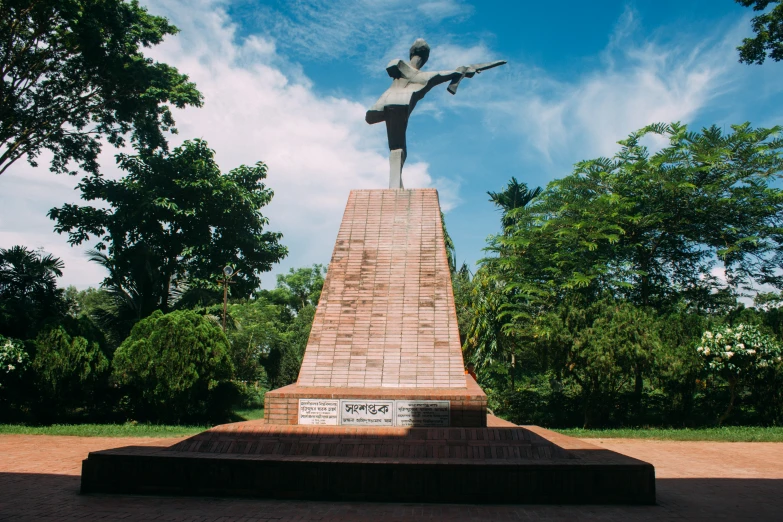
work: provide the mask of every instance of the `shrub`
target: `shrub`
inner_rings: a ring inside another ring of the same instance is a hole
[[[37,385],[42,401],[39,407],[40,414],[46,418],[56,417],[67,413],[71,409],[85,407],[94,408],[97,394],[106,387],[109,361],[100,349],[99,344],[79,336],[71,337],[61,325],[40,334],[35,341],[36,352],[33,365],[37,378]]]
[[[130,335],[115,352],[112,374],[126,395],[124,405],[136,418],[165,422],[221,421],[227,418],[238,391],[232,382],[233,368],[229,355],[229,343],[221,328],[208,318],[193,311],[177,311],[167,314],[158,311],[134,325]]]
[[[774,373],[775,367],[779,367],[783,359],[781,347],[772,337],[761,332],[756,325],[740,324],[734,328],[724,325],[703,334],[700,346],[696,350],[702,358],[706,367],[726,380],[729,386],[730,396],[728,407],[718,420],[719,425],[728,417],[735,403],[738,386],[759,378],[763,373]]]
[[[26,375],[30,365],[30,359],[23,342],[17,339],[7,338],[0,335],[0,412],[4,418],[9,419],[12,411],[17,410],[30,393],[25,393]]]
[[[16,339],[6,338],[0,335],[0,390],[8,389],[21,379],[21,375],[25,372],[29,365],[29,357],[24,348],[24,343]]]

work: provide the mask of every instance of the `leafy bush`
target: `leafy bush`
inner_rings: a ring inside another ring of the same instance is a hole
[[[130,335],[115,352],[113,364],[113,375],[125,395],[123,406],[136,418],[158,421],[222,421],[226,419],[237,394],[236,386],[231,382],[234,370],[229,354],[229,343],[221,328],[208,318],[193,311],[177,311],[164,315],[160,310],[135,324]]]
[[[47,418],[65,415],[71,410],[84,407],[95,408],[97,395],[106,388],[109,365],[109,361],[100,348],[98,342],[91,342],[80,336],[71,337],[61,325],[46,332],[42,332],[35,341],[36,354],[33,363],[33,367],[36,373],[38,389],[42,402],[38,409],[42,417]]]
[[[17,339],[7,338],[0,335],[0,415],[7,420],[13,417],[30,394],[26,392],[29,387],[28,371],[30,364],[30,359],[23,342]]]
[[[726,419],[733,409],[737,395],[738,387],[758,378],[764,374],[774,373],[775,368],[780,366],[783,359],[781,347],[772,337],[762,332],[756,325],[740,324],[734,328],[724,325],[718,327],[711,331],[705,331],[697,351],[704,361],[706,368],[728,381],[730,396],[728,407],[718,420],[719,425]]]
[[[23,342],[16,339],[6,338],[0,335],[0,389],[7,389],[15,383],[19,381],[21,376],[29,366],[29,356],[25,350]]]

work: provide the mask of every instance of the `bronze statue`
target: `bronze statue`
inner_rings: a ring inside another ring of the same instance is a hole
[[[401,176],[401,171],[407,155],[406,133],[408,118],[418,102],[434,87],[445,82],[451,82],[446,90],[455,95],[462,78],[470,78],[484,70],[503,65],[507,61],[498,61],[459,67],[452,71],[425,72],[420,70],[429,58],[430,48],[423,39],[416,39],[410,50],[410,63],[400,60],[392,60],[386,68],[387,73],[393,78],[391,87],[384,92],[378,100],[366,113],[366,121],[371,125],[385,120],[390,152],[390,188],[403,188]]]

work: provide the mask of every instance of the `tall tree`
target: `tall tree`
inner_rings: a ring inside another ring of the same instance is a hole
[[[138,319],[158,310],[168,311],[176,291],[197,287],[215,287],[224,265],[232,265],[236,272],[230,289],[235,297],[248,297],[260,285],[260,273],[268,270],[288,253],[279,242],[283,234],[263,230],[269,223],[259,210],[271,201],[274,192],[263,183],[267,175],[267,166],[260,162],[253,166],[241,166],[222,175],[206,142],[197,140],[187,142],[170,153],[162,151],[142,152],[137,155],[118,155],[118,165],[128,174],[119,180],[107,180],[99,174],[88,175],[79,185],[84,200],[105,202],[100,207],[68,205],[50,210],[49,216],[56,221],[55,231],[68,234],[70,243],[76,246],[98,235],[95,257],[110,271],[103,284],[130,303]]]
[[[537,197],[539,196],[542,190],[540,187],[530,190],[525,183],[521,183],[513,176],[506,187],[500,192],[496,192],[488,191],[487,193],[490,197],[490,201],[496,205],[501,210],[502,214],[501,222],[504,229],[512,224],[511,211],[526,207]]]
[[[745,38],[742,45],[737,48],[740,55],[740,62],[750,64],[763,64],[767,56],[777,62],[783,60],[783,3],[779,0],[735,0],[745,7],[752,7],[755,12],[764,11],[771,4],[777,4],[770,11],[755,16],[751,21],[755,36],[751,38]]]
[[[315,264],[310,267],[291,268],[287,274],[277,274],[276,288],[269,290],[263,290],[258,293],[259,297],[263,297],[272,303],[284,306],[286,311],[292,317],[299,313],[299,311],[308,306],[317,306],[324,283],[324,277],[326,270],[323,265]]]
[[[178,30],[164,18],[151,15],[134,0],[0,0],[0,72],[3,80],[0,84],[0,175],[24,155],[32,166],[43,149],[53,152],[51,171],[65,173],[71,160],[88,172],[97,172],[102,137],[115,146],[122,146],[129,132],[133,143],[146,151],[165,146],[164,131],[175,131],[169,104],[178,108],[201,105],[201,95],[187,77],[172,67],[145,57],[141,49],[159,44],[165,36],[175,34]]]
[[[23,246],[14,246],[7,249],[0,249],[0,335],[22,339],[33,339],[44,325],[56,321],[64,315],[66,308],[63,291],[56,286],[56,277],[62,276],[63,262],[54,256],[30,250]]]
[[[720,282],[710,274],[717,259],[725,266],[728,286],[737,289],[757,283],[783,287],[783,279],[778,269],[781,263],[780,234],[783,223],[783,192],[773,185],[783,174],[783,141],[778,127],[753,129],[747,124],[733,126],[733,132],[725,134],[717,126],[690,133],[684,124],[651,125],[621,141],[622,149],[613,159],[602,158],[578,163],[572,175],[551,183],[532,207],[513,212],[518,222],[512,234],[495,237],[493,248],[501,253],[517,285],[547,290],[556,297],[569,290],[596,297],[608,291],[639,305],[661,310],[683,298],[701,306],[717,295],[713,292]],[[640,141],[650,135],[667,138],[670,144],[652,155]]]

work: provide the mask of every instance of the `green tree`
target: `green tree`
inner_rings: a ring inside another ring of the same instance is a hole
[[[22,339],[33,339],[44,326],[58,321],[65,313],[66,305],[63,295],[63,291],[56,286],[56,278],[62,276],[63,262],[52,255],[30,250],[23,246],[14,246],[7,249],[0,249],[0,335]]]
[[[229,354],[229,342],[219,325],[194,311],[176,311],[165,315],[159,310],[135,325],[130,335],[115,352],[113,363],[113,375],[127,397],[125,404],[135,417],[160,421],[219,421],[225,419],[235,398],[235,389],[232,383],[233,368]]]
[[[281,274],[277,275],[276,287],[271,290],[261,290],[258,294],[273,303],[283,305],[293,317],[302,309],[308,306],[317,306],[323,286],[326,269],[321,264],[315,264],[310,267],[290,268],[288,274]]]
[[[510,320],[506,312],[510,296],[518,293],[516,288],[509,287],[509,278],[506,269],[505,252],[499,252],[498,257],[485,259],[469,284],[470,297],[464,296],[470,304],[466,307],[462,305],[462,318],[457,320],[465,327],[464,351],[484,375],[492,374],[492,381],[503,380],[506,376],[513,390],[517,369],[517,358],[520,353],[519,331],[515,332],[504,327]],[[541,192],[540,188],[529,190],[525,184],[513,177],[501,192],[487,192],[491,201],[502,211],[501,222],[504,235],[511,232],[511,227],[515,223],[514,210],[525,208],[533,202]],[[520,321],[531,317],[528,313],[524,313],[518,308],[513,320]],[[461,274],[459,278],[461,288],[467,284],[466,274]]]
[[[23,382],[30,366],[30,358],[21,340],[9,338],[0,335],[0,412],[6,417],[11,409],[18,408],[20,402],[24,401],[27,397],[22,397]]]
[[[562,376],[575,380],[581,389],[584,415],[584,427],[595,427],[603,424],[620,394],[633,390],[634,376],[647,371],[660,344],[654,315],[624,301],[616,301],[610,298],[599,300],[590,304],[578,299],[564,302],[554,311],[538,316],[533,326],[535,340],[545,348],[555,352],[554,357],[559,358],[565,366]]]
[[[263,183],[268,169],[261,161],[252,167],[241,166],[222,175],[206,142],[197,140],[187,142],[170,153],[161,151],[118,156],[118,165],[128,174],[119,180],[107,180],[99,174],[91,174],[80,183],[83,200],[106,202],[100,207],[68,205],[50,210],[49,216],[56,221],[55,231],[68,234],[71,245],[81,244],[93,236],[100,237],[92,257],[107,269],[109,274],[102,284],[114,297],[125,318],[137,320],[147,316],[155,310],[169,311],[176,298],[189,288],[216,288],[223,266],[231,264],[236,271],[231,288],[232,296],[248,297],[260,285],[260,272],[267,271],[288,253],[279,242],[283,234],[265,231],[268,221],[259,210],[271,201],[274,193]]]
[[[539,196],[542,190],[540,187],[530,190],[525,183],[521,183],[513,176],[506,187],[500,192],[496,192],[488,191],[487,193],[490,197],[490,201],[495,204],[502,213],[501,223],[504,230],[513,224],[513,210],[525,208],[534,201],[533,200]]]
[[[44,149],[53,152],[51,170],[59,173],[68,172],[68,162],[74,161],[87,172],[96,173],[99,167],[97,160],[103,138],[115,146],[122,146],[129,132],[133,143],[146,151],[165,146],[164,131],[175,131],[169,104],[178,108],[201,105],[201,96],[194,84],[172,67],[145,57],[141,49],[159,44],[166,35],[176,34],[177,29],[164,18],[151,15],[134,0],[0,0],[0,68],[3,80],[0,92],[0,175],[24,155],[32,166],[36,166],[36,158]]]
[[[38,389],[42,402],[38,405],[41,416],[48,419],[63,415],[76,408],[86,407],[96,410],[96,401],[104,399],[97,396],[100,391],[106,391],[109,362],[97,342],[91,342],[80,336],[72,337],[61,325],[48,331],[40,333],[35,341],[36,353],[32,364],[37,376]]]
[[[777,62],[783,60],[783,5],[780,0],[735,0],[745,7],[752,7],[755,12],[764,11],[770,4],[775,5],[770,11],[755,16],[751,22],[755,36],[751,38],[745,38],[742,45],[737,48],[740,55],[740,62],[750,64],[763,64],[767,56]]]
[[[623,147],[613,159],[602,158],[578,163],[573,175],[552,182],[532,206],[512,212],[517,220],[513,233],[495,237],[491,248],[501,255],[514,279],[509,283],[546,290],[554,299],[561,299],[565,292],[577,291],[593,300],[607,291],[641,306],[665,311],[683,298],[699,308],[722,296],[715,293],[720,283],[710,273],[717,259],[725,266],[729,287],[735,290],[747,284],[770,284],[779,288],[783,283],[778,267],[781,261],[780,229],[783,206],[783,191],[773,186],[783,170],[781,128],[753,129],[747,124],[734,126],[730,135],[713,126],[695,134],[680,124],[649,126],[620,142]],[[667,137],[670,144],[652,155],[640,141],[647,136]]]
[[[752,325],[740,324],[733,328],[724,325],[704,333],[697,351],[702,358],[707,369],[716,373],[728,381],[730,396],[729,404],[717,422],[719,426],[725,421],[734,407],[739,386],[747,383],[759,373],[768,372],[780,367],[783,360],[783,351],[779,343]]]

